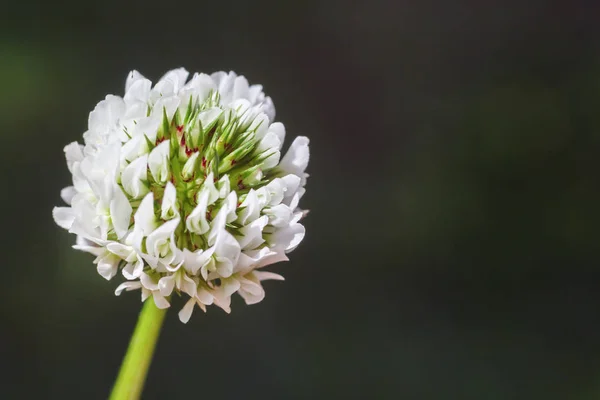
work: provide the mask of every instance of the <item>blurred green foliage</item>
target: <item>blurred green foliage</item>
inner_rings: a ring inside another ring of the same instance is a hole
[[[278,119],[285,122],[289,138],[301,133],[311,137],[310,179],[303,205],[310,209],[306,239],[289,261],[274,268],[287,282],[267,284],[265,302],[249,308],[236,300],[231,316],[211,308],[206,315],[196,314],[187,326],[178,323],[175,311],[169,313],[144,398],[180,398],[197,395],[217,399],[244,398],[507,399],[597,399],[600,375],[598,233],[599,224],[600,64],[596,51],[600,38],[592,9],[538,2],[494,8],[458,2],[391,3],[382,0],[353,4],[332,0],[297,3],[262,1],[255,4],[187,2],[171,14],[160,1],[84,5],[84,10],[11,2],[16,16],[5,21],[0,31],[0,100],[3,232],[2,328],[2,385],[5,398],[106,398],[140,307],[138,293],[112,296],[117,283],[99,278],[90,257],[69,248],[75,239],[52,224],[51,210],[70,179],[61,149],[85,132],[88,112],[108,93],[122,94],[126,73],[135,68],[155,80],[168,69],[183,66],[192,71],[235,70],[264,85],[277,107]]]

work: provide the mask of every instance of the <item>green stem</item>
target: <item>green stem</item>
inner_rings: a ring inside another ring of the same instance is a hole
[[[139,399],[141,395],[146,377],[153,355],[156,343],[159,336],[162,323],[166,314],[166,309],[158,309],[154,303],[153,299],[149,298],[145,302],[139,317],[126,354],[121,366],[118,376],[110,397],[111,400],[130,400]]]

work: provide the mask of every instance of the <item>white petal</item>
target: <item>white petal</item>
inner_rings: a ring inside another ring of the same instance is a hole
[[[129,133],[132,138],[123,143],[121,148],[120,159],[120,166],[122,170],[130,163],[140,156],[148,153],[148,145],[143,135],[134,135],[130,130]],[[133,124],[133,127],[129,129],[133,130],[136,125],[137,124]]]
[[[209,231],[210,226],[206,218],[207,206],[208,201],[209,193],[205,191],[206,192],[201,193],[198,199],[198,204],[187,218],[186,221],[186,228],[190,231],[197,234],[201,235]]]
[[[139,120],[147,118],[148,107],[148,103],[145,101],[139,100],[141,101],[134,101],[126,102],[127,106],[126,110],[119,122],[119,129],[117,130],[118,136],[122,142],[126,141],[134,135],[133,131]]]
[[[158,284],[152,277],[145,273],[142,273],[140,277],[140,281],[142,286],[147,289],[151,291],[155,291],[159,289]]]
[[[267,151],[272,151],[276,150],[278,152],[282,144],[277,134],[273,132],[267,132],[265,136],[258,142],[257,153],[261,153]]]
[[[108,244],[107,243],[106,249],[113,254],[114,254],[124,260],[126,260],[130,256],[133,251],[133,249],[132,248],[121,243],[116,242],[112,242]]]
[[[159,127],[162,123],[163,116],[162,112],[154,112],[149,116],[141,118],[137,118],[135,123],[129,127],[129,132],[132,137],[132,139],[123,146],[127,146],[130,142],[139,137],[138,141],[134,144],[131,145],[132,147],[126,154],[132,159],[143,154],[149,153],[150,149],[144,136],[146,136],[151,143],[155,143]]]
[[[74,196],[78,193],[77,192],[73,186],[69,186],[62,189],[60,195],[64,202],[70,205]]]
[[[202,304],[209,305],[213,304],[214,300],[214,296],[207,290],[203,287],[199,287],[197,290],[196,297]]]
[[[141,229],[137,228],[133,228],[127,236],[124,241],[127,247],[133,250],[132,251],[127,261],[131,262],[135,261],[138,257],[138,253],[141,251],[143,236]]]
[[[236,98],[248,98],[249,96],[249,86],[248,82],[246,78],[242,76],[238,76],[234,81],[233,88],[233,97]]]
[[[159,257],[159,254],[157,250],[157,246],[160,241],[170,240],[172,235],[179,224],[181,218],[177,217],[176,218],[168,221],[164,223],[156,229],[147,237],[146,241],[146,245],[148,254]]]
[[[136,228],[140,229],[143,235],[146,236],[148,235],[156,229],[157,225],[156,217],[154,213],[154,200],[153,193],[151,192],[145,196],[137,210],[134,216],[134,219]]]
[[[129,291],[135,290],[141,288],[141,283],[138,281],[126,281],[128,282],[124,282],[117,287],[115,291],[115,295],[118,296],[124,291],[122,290]]]
[[[204,192],[208,193],[207,205],[211,205],[219,199],[220,194],[215,186],[214,181],[214,177],[213,172],[210,172],[203,183],[202,187],[197,195],[198,199]]]
[[[135,102],[146,103],[149,99],[150,92],[151,88],[151,81],[138,74],[138,76],[130,80],[129,77],[126,86],[126,92],[124,97],[124,101],[129,105],[137,103]]]
[[[200,270],[201,277],[206,281],[208,280],[208,275],[210,270],[211,274],[215,274],[216,275],[213,279],[219,276],[215,273],[216,269],[215,262],[215,258],[211,257],[206,264],[203,265]]]
[[[219,307],[224,311],[229,314],[231,313],[231,309],[230,307],[231,301],[231,297],[227,297],[219,298],[215,297],[214,302],[215,305]]]
[[[86,202],[83,202],[77,205],[77,216],[79,217],[74,220],[69,232],[74,233],[98,244],[104,240],[100,238],[101,233],[97,225],[93,220],[97,217],[96,210],[92,205]]]
[[[148,166],[153,177],[157,182],[161,184],[165,184],[170,178],[169,173],[169,163],[170,141],[166,140],[162,142],[152,150],[148,158]]]
[[[162,204],[161,209],[161,218],[164,220],[168,220],[179,216],[179,213],[177,209],[177,195],[176,190],[173,184],[169,181],[167,183],[164,191]]]
[[[173,85],[173,91],[174,93],[178,92],[180,88],[184,86],[186,81],[189,74],[185,68],[178,68],[169,71],[163,75],[155,87],[156,88],[165,83],[168,82]]]
[[[234,267],[237,263],[240,255],[240,246],[238,242],[229,232],[222,230],[216,239],[215,250],[215,254],[217,265],[216,265],[218,274],[222,277],[228,277],[232,275]]]
[[[223,175],[219,180],[217,183],[217,187],[219,192],[219,198],[224,199],[222,198],[226,198],[229,195],[231,191],[230,186],[230,179],[228,175]]]
[[[216,267],[216,271],[215,272],[217,276],[224,278],[231,277],[234,271],[234,266],[235,266],[231,261],[230,259],[223,257],[217,257],[215,263]]]
[[[276,263],[284,261],[289,261],[289,259],[285,253],[285,252],[280,250],[276,250],[271,252],[263,257],[256,263],[255,268],[259,268]]]
[[[184,255],[184,269],[192,275],[195,276],[200,268],[206,265],[210,260],[214,252],[215,248],[214,246],[206,250],[199,249],[194,252],[192,252],[187,249],[183,249]]]
[[[72,248],[82,251],[87,252],[96,256],[99,256],[104,253],[105,249],[97,244],[93,242],[88,240],[81,236],[77,236],[76,241],[76,245],[73,245]]]
[[[172,293],[175,283],[175,279],[174,275],[170,275],[170,276],[163,277],[160,279],[158,283],[160,294],[164,296],[168,296]]]
[[[53,212],[52,212],[55,223],[64,229],[69,230],[73,224],[75,217],[75,213],[71,207],[54,207]]]
[[[298,206],[300,199],[305,192],[305,188],[303,187],[302,187],[298,189],[298,190],[289,201],[289,208],[292,210],[296,210]]]
[[[279,165],[279,168],[286,173],[293,174],[301,177],[307,167],[309,159],[309,138],[302,136],[298,136],[291,145],[288,151],[282,159]]]
[[[265,215],[251,222],[250,224],[240,228],[240,232],[244,235],[238,238],[239,246],[244,250],[249,249],[253,249],[261,245],[265,241],[262,237],[262,231],[269,221],[269,217]]]
[[[110,130],[115,128],[119,120],[125,111],[125,104],[122,98],[117,96],[109,95],[102,101],[101,101],[89,115],[88,126],[89,130],[104,133],[108,133]]]
[[[179,318],[182,323],[187,323],[191,317],[196,301],[194,298],[190,298],[183,307],[178,314]]]
[[[256,104],[259,102],[261,102],[264,97],[263,89],[262,85],[254,85],[250,86],[249,91],[249,96],[248,98],[252,104]]]
[[[229,212],[227,203],[222,205],[217,214],[211,223],[211,228],[207,238],[208,245],[211,246],[217,242],[217,238],[225,228],[227,216],[228,216]]]
[[[110,205],[110,209],[111,217],[115,232],[118,238],[120,239],[128,233],[132,211],[132,207],[127,198],[119,186],[115,185],[113,192],[114,197]]]
[[[262,113],[257,115],[252,122],[248,130],[255,130],[255,140],[261,141],[267,135],[269,128],[269,122],[270,122],[269,118],[266,114]],[[278,136],[274,134],[275,139],[270,139],[271,143],[275,141],[280,147],[281,143],[278,142]]]
[[[246,197],[240,206],[242,210],[238,215],[238,222],[243,225],[246,225],[252,221],[259,217],[260,209],[259,210],[258,198],[255,190],[251,189],[247,194]]]
[[[134,262],[130,262],[123,268],[122,273],[125,278],[130,280],[132,279],[136,279],[140,277],[143,270],[144,264],[142,260],[138,258],[138,260]]]
[[[188,278],[187,274],[184,273],[179,276],[183,275],[183,279],[180,285],[179,289],[183,292],[191,296],[195,296],[197,292],[197,286],[196,282],[189,277]]]
[[[240,284],[237,279],[233,278],[227,279],[221,279],[221,286],[217,288],[213,291],[214,300],[214,304],[223,309],[225,312],[230,313],[231,295],[237,291],[240,287]]]
[[[283,251],[277,252],[267,247],[262,248],[257,250],[246,250],[242,251],[235,269],[237,273],[243,274],[247,273],[256,268],[259,268],[270,263],[288,260]],[[282,254],[283,256],[278,257],[277,254]]]
[[[239,122],[241,126],[251,126],[257,115],[258,109],[252,108],[252,104],[248,100],[244,99],[234,99],[229,105],[229,111],[225,115],[226,121],[236,115],[239,117]]]
[[[156,270],[159,266],[159,257],[153,255],[145,254],[147,253],[142,253],[140,254],[143,259],[151,268],[151,269]]]
[[[236,279],[234,278],[230,278],[228,279],[222,279],[222,284],[219,289],[223,296],[228,297],[235,293],[235,292],[239,290],[240,286],[240,282]]]
[[[191,94],[194,99],[196,99],[200,102],[203,102],[207,98],[209,93],[216,90],[216,86],[214,82],[210,76],[206,74],[201,73],[201,74],[196,73],[190,81],[185,85],[181,94],[184,99],[188,99]]]
[[[305,230],[304,226],[298,223],[292,223],[289,227],[277,230],[270,237],[274,240],[274,247],[278,248],[282,248],[288,252],[294,250],[299,244],[303,239],[305,234]]]
[[[168,96],[166,97],[162,97],[157,100],[152,110],[152,114],[154,117],[161,116],[161,122],[163,117],[165,113],[170,122],[173,118],[175,113],[178,109],[181,103],[181,99],[177,96]],[[152,99],[152,93],[151,96]]]
[[[170,239],[170,245],[171,257],[161,258],[161,261],[167,271],[174,272],[178,271],[183,264],[183,253],[175,244],[174,235]]]
[[[237,219],[237,215],[236,211],[237,207],[237,194],[234,190],[233,192],[230,192],[225,201],[225,204],[228,210],[228,212],[226,216],[226,223],[230,223],[236,220]]]
[[[266,157],[262,162],[261,167],[266,170],[275,167],[279,163],[280,157],[280,149],[282,145],[280,141],[278,136],[273,132],[268,132],[260,141],[256,150],[255,149],[255,154],[259,155],[262,157]]]
[[[289,174],[284,176],[280,179],[284,182],[286,188],[285,191],[285,198],[291,198],[297,191],[301,183],[301,178],[298,176],[293,174]]]
[[[261,166],[264,170],[266,170],[271,169],[277,166],[280,160],[280,155],[281,155],[279,151],[270,151],[268,156],[262,161]]]
[[[168,301],[162,296],[157,292],[152,292],[155,304],[159,309],[165,309],[169,307],[170,307],[170,305]]]
[[[127,76],[125,89],[126,93],[131,87],[133,83],[141,79],[145,79],[143,75],[141,74],[136,70],[131,70]]]
[[[98,260],[97,269],[98,273],[107,280],[109,280],[116,275],[118,269],[118,265],[120,261],[120,259],[109,252],[108,254]]]
[[[76,142],[73,142],[64,147],[64,150],[68,168],[71,173],[73,173],[73,167],[76,162],[81,162],[84,157],[83,150],[83,146]]]
[[[129,164],[124,170],[121,177],[123,187],[126,192],[135,199],[140,198],[147,194],[149,190],[146,184],[147,180],[147,166],[148,156],[144,155],[139,157]]]
[[[278,274],[270,272],[264,271],[254,271],[253,273],[256,278],[260,281],[269,280],[274,280],[285,281],[284,277]]]
[[[160,79],[154,86],[151,90],[150,94],[149,99],[151,103],[155,103],[164,97],[172,97],[176,92],[175,87],[175,83],[172,77],[167,77],[168,73]],[[162,112],[162,109],[159,110]]]
[[[218,71],[220,72],[212,73],[211,77],[217,86],[217,90],[221,96],[222,103],[226,104],[232,101],[232,90],[236,74],[232,72],[228,73],[222,71]]]
[[[305,229],[303,225],[299,224],[295,224],[292,229],[294,233],[294,236],[289,245],[286,249],[287,252],[294,250],[300,243],[303,239],[305,235]]]
[[[240,288],[238,292],[248,305],[255,304],[263,300],[265,296],[265,293],[259,281],[250,274],[249,273],[248,278],[253,278],[257,280],[255,281],[251,279],[241,278],[241,284]]]
[[[198,118],[204,131],[208,130],[208,129],[214,125],[223,114],[224,111],[219,107],[213,107],[202,111],[198,114]]]
[[[84,158],[79,165],[81,173],[85,178],[96,196],[102,203],[108,205],[112,196],[112,190],[116,181],[116,177],[117,171],[120,165],[120,150],[121,146],[120,142],[111,144],[100,148],[98,152],[91,156]]]
[[[280,178],[275,178],[265,186],[263,188],[267,191],[268,195],[267,203],[272,206],[274,206],[282,202],[284,197],[284,193],[287,187],[284,181]],[[300,180],[297,176],[298,182],[299,184]],[[295,176],[294,174],[290,176]]]
[[[199,160],[200,152],[194,152],[190,157],[185,163],[181,171],[181,175],[183,180],[187,181],[193,179],[196,174],[198,164]]]
[[[285,136],[286,132],[285,127],[282,123],[278,122],[274,122],[276,123],[272,123],[269,127],[269,132],[272,132],[277,135],[277,136],[279,140],[279,150],[281,150],[281,146],[283,145],[285,138]]]
[[[284,204],[280,204],[273,207],[263,209],[263,213],[268,216],[269,220],[269,224],[273,226],[278,228],[282,228],[288,226],[292,218],[293,214],[292,209],[288,206]]]

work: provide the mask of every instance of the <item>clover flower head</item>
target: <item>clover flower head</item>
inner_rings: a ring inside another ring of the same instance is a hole
[[[188,321],[196,305],[206,312],[206,305],[214,304],[230,313],[231,295],[237,292],[249,304],[260,302],[265,296],[261,281],[269,279],[283,280],[281,276],[260,268],[287,259],[286,254],[295,249],[304,237],[305,230],[300,221],[305,214],[298,206],[308,176],[305,172],[309,158],[309,140],[298,136],[282,158],[281,151],[285,136],[284,124],[273,122],[275,110],[271,99],[264,94],[260,85],[249,85],[246,79],[233,73],[195,74],[188,82],[188,72],[181,68],[168,72],[154,85],[135,70],[127,76],[124,97],[109,95],[90,113],[87,131],[83,135],[84,145],[74,142],[64,148],[68,168],[72,175],[72,185],[62,189],[61,196],[69,207],[54,207],[53,215],[57,225],[78,236],[73,248],[94,254],[98,273],[109,281],[120,272],[126,280],[116,288],[116,294],[140,288],[143,302],[151,296],[159,308],[170,307],[170,297],[175,293],[190,298],[179,313],[182,323]]]

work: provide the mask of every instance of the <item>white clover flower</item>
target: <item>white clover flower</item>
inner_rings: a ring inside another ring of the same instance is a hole
[[[118,286],[115,294],[141,288],[142,301],[151,296],[159,308],[170,307],[169,299],[173,292],[190,297],[178,316],[183,323],[188,321],[195,305],[204,310],[213,303],[229,313],[232,293],[239,293],[248,304],[258,303],[265,297],[261,281],[269,279],[284,279],[279,275],[259,270],[265,266],[288,259],[286,255],[302,241],[305,231],[300,221],[304,214],[298,206],[308,176],[305,172],[309,159],[308,138],[296,137],[285,157],[279,155],[286,135],[282,123],[274,122],[275,110],[270,98],[265,96],[260,85],[249,85],[246,79],[233,73],[196,74],[187,82],[188,72],[182,68],[167,72],[154,86],[137,71],[131,72],[127,79],[124,97],[109,95],[89,114],[88,130],[83,134],[84,146],[74,142],[65,147],[67,165],[73,177],[73,185],[62,190],[61,197],[70,207],[55,207],[52,213],[57,224],[77,236],[75,248],[95,255],[98,273],[109,281],[120,271],[126,281]]]

